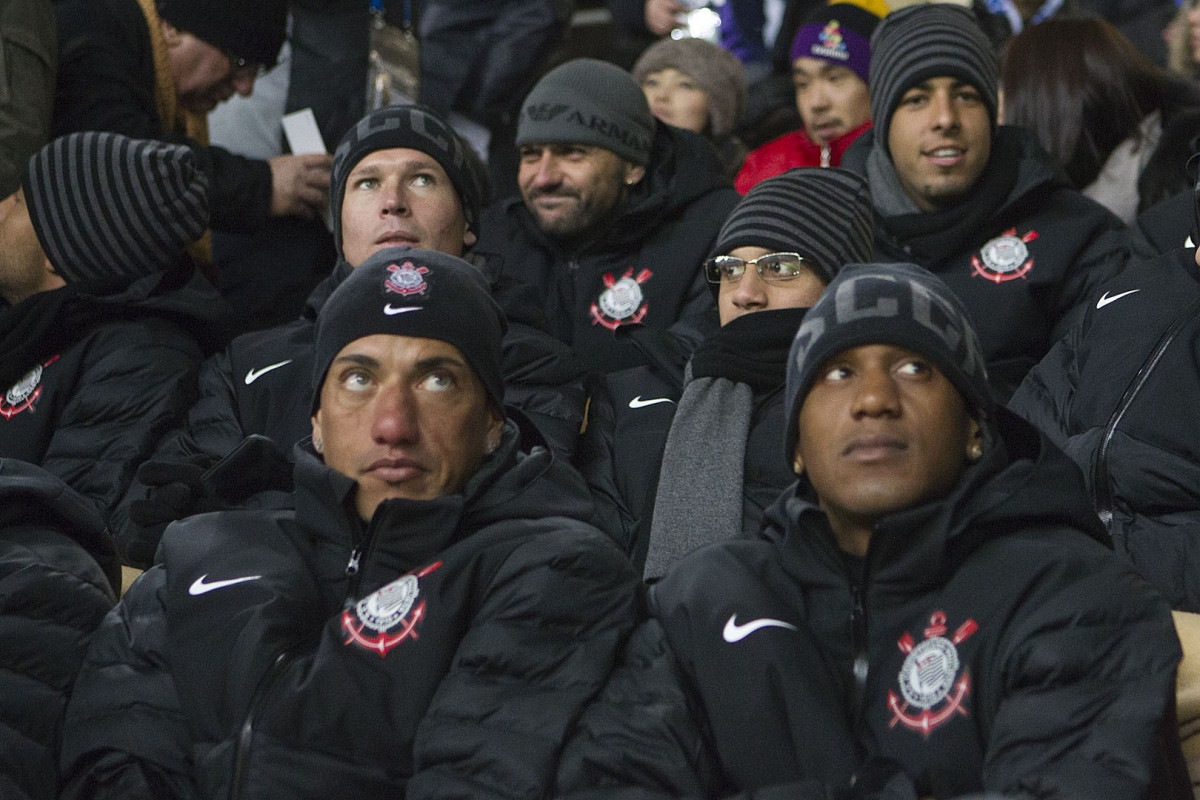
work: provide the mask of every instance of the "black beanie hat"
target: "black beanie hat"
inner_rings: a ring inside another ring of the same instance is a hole
[[[181,31],[185,31],[229,54],[253,63],[269,67],[275,64],[281,47],[285,39],[288,8],[287,0],[156,0],[159,16]]]
[[[32,156],[26,164],[22,184],[33,228],[54,270],[69,284],[100,282],[111,288],[127,284],[142,276],[179,267],[185,256],[185,248],[202,235],[209,222],[208,182],[189,147],[152,140],[138,140],[110,132],[82,132],[55,139]]]
[[[394,246],[377,252],[352,271],[331,295],[318,313],[314,346],[313,413],[320,405],[321,386],[332,362],[340,350],[357,339],[376,334],[438,339],[456,347],[479,377],[486,393],[498,409],[503,407],[501,341],[508,325],[502,312],[491,296],[487,281],[478,269],[461,259],[443,253]]]
[[[959,391],[971,411],[985,417],[991,405],[986,367],[981,346],[965,306],[941,279],[915,264],[847,264],[806,315],[791,345],[786,374],[786,422],[785,455],[790,463],[798,432],[798,413],[821,365],[828,359],[857,346],[872,344],[890,344],[903,347],[930,359]]]
[[[997,118],[997,95],[999,75],[999,60],[991,44],[968,9],[945,3],[922,3],[900,9],[886,16],[876,29],[871,41],[870,88],[872,117],[877,133],[876,139],[886,152],[890,119],[905,92],[923,81],[937,77],[954,77],[974,86],[980,93],[994,126]]]
[[[428,154],[443,168],[458,194],[463,215],[470,229],[477,234],[479,214],[488,192],[486,175],[482,171],[479,160],[445,120],[432,110],[420,105],[395,105],[371,111],[344,135],[335,152],[331,173],[330,209],[336,246],[340,254],[342,247],[341,211],[347,180],[354,167],[371,152],[393,148],[408,148]]]
[[[648,164],[656,125],[643,91],[629,73],[614,64],[593,59],[581,58],[566,62],[547,73],[533,88],[522,104],[515,141],[518,147],[528,143],[557,142],[595,145],[609,150],[631,163],[644,166]]]
[[[792,168],[756,184],[730,213],[718,235],[710,255],[726,255],[736,248],[745,246],[762,247],[775,251],[800,253],[828,284],[845,263],[869,261],[872,257],[874,229],[873,213],[867,181],[844,168]]]

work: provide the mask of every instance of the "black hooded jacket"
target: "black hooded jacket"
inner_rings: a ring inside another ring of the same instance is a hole
[[[163,540],[163,561],[138,581],[96,634],[68,711],[63,740],[64,798],[152,797],[164,798],[545,797],[567,729],[604,681],[636,620],[637,576],[608,538],[585,522],[591,503],[580,479],[541,445],[525,451],[517,426],[509,422],[499,448],[459,494],[428,501],[384,500],[368,525],[357,518],[351,496],[355,482],[325,467],[308,448],[297,448],[293,492],[281,507],[197,515],[170,528]]]
[[[599,238],[570,253],[541,232],[520,196],[507,199],[485,210],[476,252],[488,256],[488,269],[537,289],[553,335],[573,348],[588,367],[602,373],[647,363],[638,348],[613,336],[618,327],[638,323],[655,332],[665,332],[687,353],[706,332],[716,327],[713,299],[701,267],[727,215],[741,197],[728,184],[715,149],[699,135],[658,123],[646,176],[630,192],[621,213]]]
[[[865,560],[845,557],[805,481],[770,509],[762,538],[713,545],[681,561],[650,593],[653,621],[639,630],[603,698],[590,708],[561,766],[562,789],[587,797],[637,796],[720,797],[742,791],[753,797],[870,797],[866,784],[906,784],[912,794],[894,796],[951,798],[981,792],[1012,798],[1182,798],[1191,796],[1174,726],[1174,678],[1180,651],[1168,607],[1126,561],[1106,547],[1073,464],[1026,423],[1001,408],[996,423],[998,440],[946,498],[878,520]],[[863,794],[848,793],[854,775]]]

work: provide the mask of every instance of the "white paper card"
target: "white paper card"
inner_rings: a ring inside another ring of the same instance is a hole
[[[292,154],[298,155],[313,154],[325,154],[327,151],[311,108],[310,107],[282,116],[283,129]]]

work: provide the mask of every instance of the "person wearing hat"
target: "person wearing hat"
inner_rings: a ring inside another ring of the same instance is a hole
[[[840,165],[844,152],[857,137],[871,127],[868,73],[871,56],[870,38],[880,18],[856,3],[833,3],[815,8],[794,36],[791,52],[792,76],[797,107],[804,127],[775,138],[750,152],[735,179],[735,187],[743,194],[760,181],[794,167],[827,167]]]
[[[624,547],[647,579],[656,579],[681,555],[706,543],[756,533],[764,510],[793,479],[789,464],[769,445],[782,435],[783,378],[788,347],[807,310],[843,264],[871,258],[872,212],[866,183],[846,170],[794,169],[760,183],[739,203],[722,227],[704,269],[718,307],[721,327],[701,341],[686,366],[637,367],[609,374],[591,405],[582,470],[606,516],[606,528],[621,530]]]
[[[519,196],[497,202],[484,213],[477,251],[489,256],[489,269],[536,289],[555,336],[572,348],[591,370],[608,372],[686,353],[711,325],[712,300],[699,267],[718,229],[739,196],[725,182],[715,149],[702,136],[655,121],[644,94],[630,74],[611,64],[591,59],[574,59],[554,68],[533,87],[522,107],[515,141],[520,151]],[[638,328],[635,333],[615,335],[624,328]]]
[[[876,258],[912,261],[938,274],[965,303],[978,327],[996,400],[1006,401],[1025,375],[1091,302],[1097,286],[1120,270],[1128,257],[1119,219],[1072,188],[1029,130],[997,124],[998,60],[970,11],[953,5],[938,3],[912,6],[892,13],[882,21],[873,36],[870,81],[873,127],[847,150],[843,165],[868,179],[876,212]]]
[[[324,214],[330,159],[324,154],[278,156],[267,161],[240,157],[208,143],[207,112],[235,94],[250,95],[260,69],[274,65],[286,34],[287,1],[271,0],[249,3],[236,0],[66,0],[57,3],[59,59],[51,133],[56,136],[86,130],[112,131],[134,137],[185,143],[197,150],[198,163],[210,180],[212,228],[225,232],[251,232],[260,229],[269,216],[295,216],[318,219]]]
[[[610,686],[587,712],[561,764],[560,785],[618,798],[621,786],[643,789],[635,796],[724,797],[733,794],[811,798],[1025,797],[1190,798],[1175,728],[1174,685],[1180,650],[1167,605],[1110,546],[1092,513],[1077,468],[1037,430],[991,401],[986,364],[966,307],[942,280],[913,264],[868,263],[845,266],[805,317],[789,352],[785,393],[785,435],[779,443],[798,479],[769,510],[759,536],[713,545],[682,559],[649,591],[652,620],[636,632]]]
[[[387,248],[372,255],[335,290],[319,313],[311,363],[311,437],[295,448],[294,491],[263,508],[198,515],[168,529],[160,563],[142,576],[94,638],[63,723],[64,798],[237,796],[267,798],[476,796],[546,797],[567,728],[607,677],[619,645],[635,624],[637,574],[604,534],[587,523],[591,503],[579,477],[540,445],[530,448],[521,426],[504,414],[501,346],[506,321],[477,268],[451,255],[409,248]],[[226,462],[229,481],[246,478],[260,463]]]
[[[631,71],[634,79],[642,88],[654,117],[664,123],[702,134],[716,146],[729,175],[735,174],[745,155],[745,149],[732,134],[746,105],[747,93],[745,71],[741,63],[732,53],[707,40],[685,37],[680,39],[664,38],[649,47],[636,61]]]
[[[202,479],[206,470],[234,451],[247,435],[265,436],[285,452],[309,433],[309,381],[317,314],[337,287],[375,252],[402,244],[462,257],[475,244],[481,206],[487,194],[486,174],[469,148],[435,111],[418,106],[392,106],[372,111],[350,129],[336,149],[329,192],[334,238],[340,257],[329,276],[311,292],[303,315],[289,324],[240,335],[201,368],[199,396],[182,427],[163,438],[114,515],[113,527],[126,563],[141,568],[151,565],[162,531],[169,522],[219,503]],[[569,456],[580,430],[586,401],[583,368],[567,348],[541,329],[540,311],[523,287],[493,286],[493,292],[511,320],[503,349],[507,399],[531,417],[558,453]]]
[[[199,361],[222,343],[222,304],[215,290],[197,274],[185,248],[203,233],[208,221],[208,183],[189,148],[109,133],[83,133],[54,139],[27,161],[21,187],[0,204],[0,456],[41,465],[85,497],[107,519],[139,464],[193,401]]]

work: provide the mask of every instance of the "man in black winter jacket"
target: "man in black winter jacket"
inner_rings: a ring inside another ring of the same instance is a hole
[[[38,464],[82,494],[106,520],[159,437],[174,426],[194,399],[197,370],[204,354],[219,347],[222,302],[214,289],[196,274],[184,248],[202,234],[208,219],[207,181],[189,148],[106,133],[68,135],[49,143],[26,163],[22,188],[0,202],[0,392],[0,456]]]
[[[993,50],[969,10],[948,4],[919,4],[888,15],[873,36],[870,81],[873,128],[851,145],[841,165],[868,178],[876,211],[876,259],[918,263],[941,277],[966,305],[980,334],[995,399],[1005,402],[1029,370],[1082,313],[1094,287],[1120,270],[1127,256],[1118,218],[1069,187],[1034,136],[1024,129],[996,125],[998,63]]]
[[[983,355],[963,305],[945,284],[914,264],[859,264],[846,266],[806,316],[788,356],[785,450],[800,480],[770,509],[760,537],[716,544],[686,557],[649,591],[653,619],[636,633],[610,686],[585,715],[559,772],[563,795],[692,797],[893,798],[939,797],[1173,799],[1191,797],[1174,723],[1175,671],[1181,654],[1168,607],[1125,560],[1113,553],[1089,508],[1076,467],[1033,428],[991,402]]]
[[[689,352],[704,333],[715,328],[712,299],[700,266],[725,218],[740,196],[726,183],[717,153],[702,136],[656,122],[640,89],[629,74],[614,65],[590,59],[575,59],[552,70],[535,85],[522,106],[516,139],[520,154],[518,181],[521,195],[497,203],[485,212],[477,252],[488,255],[488,269],[537,289],[544,314],[556,336],[573,349],[590,369],[603,372],[649,363],[643,351],[617,333],[632,327],[668,357]]]
[[[505,320],[477,269],[460,259],[429,251],[391,247],[373,255],[336,289],[319,313],[312,363],[312,437],[296,448],[293,493],[262,498],[262,508],[198,515],[167,529],[162,562],[141,577],[96,634],[72,698],[63,732],[64,797],[97,800],[112,797],[199,798],[459,797],[540,798],[548,796],[567,729],[604,682],[636,617],[637,575],[605,535],[585,522],[591,504],[581,479],[503,413],[501,339]],[[254,467],[230,462],[231,480],[255,481]]]
[[[371,112],[348,131],[336,151],[330,189],[335,241],[341,256],[331,275],[312,292],[302,317],[284,326],[243,334],[202,367],[199,399],[189,413],[186,426],[165,438],[115,516],[114,526],[125,562],[143,568],[152,562],[160,534],[168,522],[211,506],[202,478],[206,469],[236,449],[246,435],[265,435],[286,452],[309,432],[310,389],[308,381],[316,316],[334,289],[360,264],[380,248],[407,245],[461,256],[475,244],[480,206],[486,195],[486,178],[467,147],[441,117],[420,106],[393,106]],[[581,426],[586,400],[582,368],[568,348],[543,331],[535,300],[524,287],[495,285],[492,290],[511,321],[503,344],[507,402],[522,409],[547,437],[557,453],[570,453]]]

